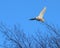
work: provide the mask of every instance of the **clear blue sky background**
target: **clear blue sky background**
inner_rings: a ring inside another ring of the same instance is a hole
[[[41,30],[45,29],[44,26],[45,25],[43,25],[39,22],[35,21],[31,21],[29,20],[30,18],[38,16],[40,12],[44,7],[45,5],[47,8],[46,12],[44,16],[44,17],[46,21],[50,24],[54,24],[57,25],[57,23],[60,27],[60,0],[0,0],[0,21],[1,21],[6,25],[9,27],[13,27],[14,24],[20,24],[21,28],[25,31],[23,32],[29,33],[27,32],[31,33],[37,31],[38,29]],[[2,40],[1,36],[2,38],[2,36],[0,32],[0,40]]]

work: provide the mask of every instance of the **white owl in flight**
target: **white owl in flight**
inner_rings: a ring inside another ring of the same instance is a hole
[[[44,18],[43,17],[46,11],[46,7],[44,7],[38,16],[34,18],[29,19],[31,20],[35,20],[39,21],[44,22]]]

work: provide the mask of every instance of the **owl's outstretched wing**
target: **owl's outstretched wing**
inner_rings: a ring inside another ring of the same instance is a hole
[[[41,18],[43,18],[44,14],[46,11],[46,7],[44,7],[42,11],[40,13],[38,17]]]

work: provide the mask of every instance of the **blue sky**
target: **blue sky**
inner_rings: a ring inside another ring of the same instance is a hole
[[[13,27],[14,24],[20,24],[21,28],[25,31],[23,32],[29,33],[27,32],[31,33],[37,31],[38,29],[41,30],[46,29],[43,27],[45,26],[40,23],[41,22],[35,21],[31,21],[29,20],[30,18],[38,16],[40,12],[42,9],[42,7],[43,9],[45,5],[47,8],[46,12],[44,16],[44,17],[47,23],[48,22],[50,24],[52,24],[60,26],[60,21],[59,23],[60,17],[60,1],[58,0],[0,0],[0,21],[1,21],[6,25],[9,27]],[[1,35],[0,37],[1,39]]]

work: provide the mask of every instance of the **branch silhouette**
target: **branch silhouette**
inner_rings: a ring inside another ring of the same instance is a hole
[[[37,36],[31,35],[31,37],[28,36],[28,37],[26,35],[23,30],[20,29],[19,26],[16,25],[14,25],[14,29],[11,30],[11,29],[7,28],[5,25],[2,24],[0,25],[0,32],[5,35],[4,36],[7,36],[5,37],[5,44],[2,44],[2,45],[0,44],[0,46],[1,48],[60,48],[60,34],[53,24],[53,26],[50,25],[48,23],[44,23],[44,25],[46,25],[46,28],[48,28],[49,31],[53,31],[54,32],[54,34],[56,34],[56,36],[55,35],[52,35],[50,37],[48,37],[48,34],[47,37],[44,38],[41,36],[41,32],[39,31],[36,32],[36,34],[35,34]],[[47,32],[50,33],[50,32]],[[12,45],[10,46],[10,45]],[[53,27],[54,26],[54,27]],[[10,42],[10,43],[9,42]],[[9,43],[9,44],[8,43]]]

